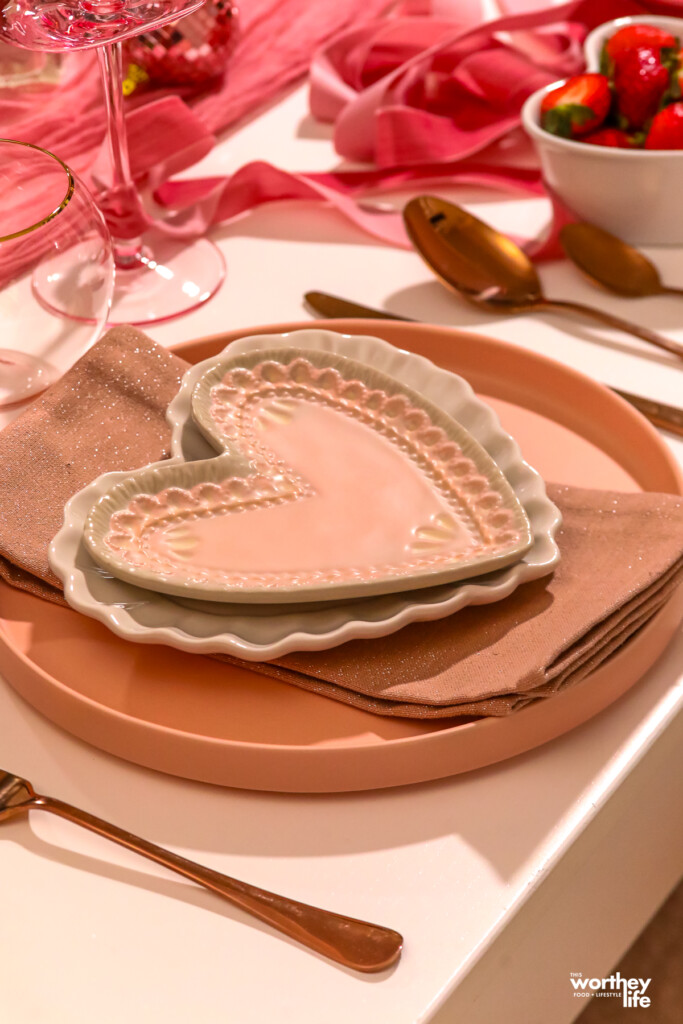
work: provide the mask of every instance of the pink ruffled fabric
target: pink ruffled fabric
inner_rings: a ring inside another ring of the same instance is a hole
[[[479,6],[453,0],[426,2],[407,3],[404,15],[341,34],[317,54],[311,69],[311,110],[318,119],[334,124],[334,144],[339,155],[354,162],[370,162],[387,173],[374,177],[373,186],[390,186],[398,167],[409,170],[414,182],[428,179],[435,163],[452,169],[452,180],[484,185],[494,183],[485,175],[495,171],[500,186],[542,195],[545,190],[538,171],[527,173],[536,164],[520,127],[520,111],[525,99],[536,89],[584,69],[582,42],[590,29],[612,18],[641,13],[682,13],[681,2],[632,2],[628,0],[581,0],[552,7],[528,0],[506,0],[504,17],[482,24]],[[559,230],[573,215],[550,193],[551,213],[549,229],[542,239],[525,240],[525,248],[536,259],[562,255],[558,243]],[[380,225],[383,237],[401,241],[401,224],[386,216]],[[439,17],[446,9],[452,13],[450,18]]]
[[[183,218],[183,227],[192,231],[228,219],[261,203],[286,199],[324,200],[362,229],[388,244],[410,247],[399,215],[369,210],[357,201],[368,194],[399,188],[424,188],[438,183],[480,185],[531,195],[548,195],[551,209],[549,228],[540,239],[520,240],[535,259],[559,257],[558,231],[573,215],[544,188],[530,145],[520,127],[520,107],[534,90],[584,68],[582,44],[587,32],[604,21],[629,14],[683,12],[681,1],[579,0],[550,8],[525,0],[506,0],[504,17],[484,24],[480,4],[465,0],[409,0],[384,17],[344,30],[317,51],[310,68],[310,106],[313,117],[334,125],[334,145],[340,156],[354,164],[370,165],[367,170],[291,175],[264,161],[242,167],[232,178],[163,184],[154,197],[168,209],[193,211]]]
[[[314,52],[327,40],[352,26],[377,18],[391,0],[259,0],[242,0],[240,6],[240,35],[221,86],[203,95],[191,95],[187,90],[172,94],[169,90],[137,93],[128,99],[127,128],[132,168],[139,185],[149,190],[195,164],[215,145],[215,133],[231,126],[260,107],[307,72]],[[97,57],[90,51],[65,56],[59,88],[0,89],[0,136],[35,143],[57,154],[73,168],[100,200],[109,175],[108,160],[103,141],[105,131],[104,106]],[[24,271],[35,254],[36,242],[32,239],[22,248],[23,262],[18,265],[16,248],[8,258],[0,254],[0,280]],[[165,220],[161,225],[169,233],[203,233],[210,225],[198,208],[176,224]],[[122,223],[110,223],[111,228],[121,228],[121,237],[130,237],[152,220],[138,209]]]
[[[608,19],[634,13],[683,13],[683,0],[576,0],[551,9],[529,0],[503,0],[504,17],[482,25],[480,5],[472,0],[408,0],[385,15],[386,0],[242,0],[242,33],[223,87],[201,98],[157,93],[136,99],[127,118],[132,167],[137,180],[166,211],[164,230],[179,235],[195,235],[262,203],[290,199],[318,200],[331,204],[366,232],[391,245],[409,246],[399,216],[366,209],[356,201],[367,193],[406,187],[422,188],[438,182],[476,184],[542,196],[543,184],[521,136],[518,113],[525,98],[538,87],[583,68],[581,41],[591,28]],[[173,180],[214,146],[216,132],[235,122],[311,67],[311,111],[317,118],[334,124],[334,146],[343,158],[366,165],[365,169],[294,175],[262,160],[246,165],[229,178]],[[64,82],[38,106],[35,94],[0,99],[0,131],[5,135],[39,143],[67,160],[95,190],[107,181],[105,165],[99,155],[103,132],[102,109],[94,60],[89,54],[70,57]],[[553,229],[544,241],[533,240],[528,249],[538,258],[556,255],[556,227],[571,214],[555,204]]]
[[[195,118],[207,136],[234,124],[307,72],[316,49],[348,27],[376,19],[389,5],[389,0],[275,0],[241,0],[240,9],[240,35],[225,78],[219,87],[200,97],[187,90],[173,91],[192,107]],[[50,148],[87,179],[104,136],[103,99],[96,56],[90,51],[65,56],[63,76],[58,89],[0,90],[0,134]],[[169,96],[169,89],[134,93],[127,101],[130,110],[145,111],[136,143],[144,139],[149,150],[164,140],[165,119],[157,126],[157,104]],[[139,155],[133,144],[136,162]]]

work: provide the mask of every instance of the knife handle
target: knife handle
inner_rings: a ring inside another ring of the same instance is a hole
[[[683,437],[683,409],[672,406],[636,395],[613,386],[611,390],[631,404],[654,425],[677,435]]]

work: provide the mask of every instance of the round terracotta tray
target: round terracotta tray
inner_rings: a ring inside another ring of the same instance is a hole
[[[596,715],[632,686],[658,658],[675,632],[683,614],[683,587],[637,636],[590,677],[570,689],[507,718],[422,723],[378,717],[273,680],[251,671],[165,648],[126,643],[92,620],[0,583],[0,663],[2,674],[28,702],[58,725],[99,748],[142,765],[187,778],[235,787],[292,792],[331,792],[382,788],[438,778],[492,764],[547,742]],[[504,427],[517,438],[526,457],[547,479],[584,486],[683,493],[683,481],[676,462],[654,429],[631,407],[603,387],[564,366],[507,343],[450,329],[395,322],[354,320],[323,324],[348,333],[374,334],[462,374],[497,409]],[[281,332],[313,326],[309,321],[234,332],[180,346],[175,351],[192,363],[211,356],[235,338],[250,333]]]

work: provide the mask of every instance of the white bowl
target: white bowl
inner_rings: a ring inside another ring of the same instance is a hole
[[[683,150],[659,151],[611,149],[562,138],[543,130],[540,125],[540,108],[544,95],[562,83],[556,82],[532,94],[522,108],[522,125],[535,144],[545,182],[579,219],[592,223],[635,245],[683,245],[683,204],[680,199],[680,185],[683,175]],[[634,23],[646,23],[669,30],[683,41],[683,19],[642,15],[617,19],[598,27],[587,37],[584,47],[589,71],[598,71],[602,44],[622,26]]]

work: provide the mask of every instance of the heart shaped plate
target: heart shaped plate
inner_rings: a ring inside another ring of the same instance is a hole
[[[354,639],[369,639],[388,635],[411,623],[441,618],[473,604],[488,604],[508,597],[520,585],[551,573],[560,556],[555,538],[561,519],[559,511],[546,495],[542,477],[522,457],[519,446],[502,427],[497,416],[461,376],[435,365],[431,360],[373,336],[344,334],[315,326],[305,329],[297,327],[284,333],[258,332],[231,340],[227,348],[189,368],[178,393],[169,406],[167,417],[172,428],[171,451],[176,464],[215,457],[215,448],[205,439],[192,415],[192,399],[198,380],[219,361],[243,353],[295,347],[339,353],[374,367],[415,389],[468,429],[500,467],[525,510],[532,527],[533,545],[519,562],[483,576],[436,587],[340,602],[320,602],[311,610],[301,604],[223,604],[172,598],[116,578],[94,561],[84,541],[84,522],[96,501],[129,474],[120,472],[105,474],[72,497],[65,507],[64,525],[52,541],[49,554],[51,568],[63,582],[65,595],[72,608],[101,622],[119,636],[138,643],[163,644],[193,653],[222,653],[256,661],[274,659],[294,651],[329,649]],[[236,461],[232,471],[245,472],[245,465]]]
[[[530,523],[519,499],[493,459],[463,426],[424,396],[381,371],[338,353],[295,347],[245,353],[213,363],[193,386],[192,413],[199,428],[220,456],[199,462],[158,464],[132,473],[105,493],[93,507],[85,523],[85,541],[95,561],[117,577],[155,591],[189,599],[235,603],[335,601],[432,587],[493,572],[519,560],[533,543]]]

